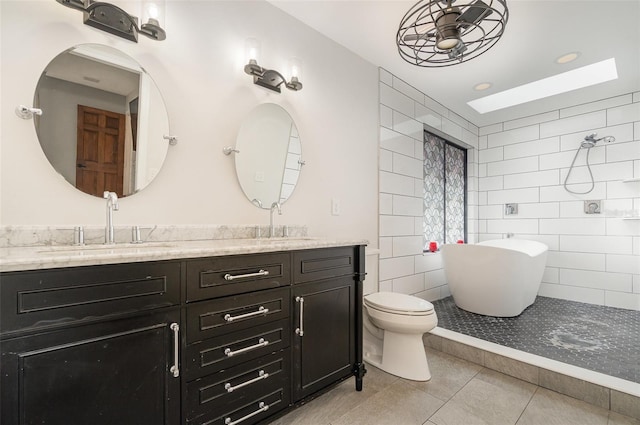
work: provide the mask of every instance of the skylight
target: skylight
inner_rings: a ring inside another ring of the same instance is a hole
[[[613,80],[618,78],[616,66],[614,57],[606,60],[559,74],[474,100],[466,103],[481,114],[532,101]]]

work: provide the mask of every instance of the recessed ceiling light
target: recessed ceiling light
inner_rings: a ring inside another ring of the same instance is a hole
[[[487,89],[491,87],[492,85],[491,83],[487,82],[482,82],[484,83],[480,83],[474,86],[474,89],[478,91],[482,91]]]
[[[555,62],[559,64],[565,64],[571,62],[575,60],[579,57],[580,53],[578,52],[572,52],[561,56],[556,59]]]
[[[559,74],[474,100],[466,103],[481,114],[532,101],[613,80],[618,78],[616,66],[614,57],[606,60]]]

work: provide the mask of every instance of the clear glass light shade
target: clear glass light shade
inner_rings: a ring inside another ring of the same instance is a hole
[[[257,63],[259,63],[260,57],[260,53],[261,48],[259,40],[252,38],[248,38],[245,42],[245,54],[246,64],[253,60]]]
[[[141,24],[147,24],[157,26],[166,30],[165,26],[166,22],[165,21],[166,14],[165,13],[165,0],[143,0],[142,3]]]
[[[294,77],[301,81],[303,79],[302,77],[302,73],[303,69],[302,62],[299,58],[294,58],[289,59],[289,67],[288,65],[289,72],[289,76],[290,78],[294,78]]]

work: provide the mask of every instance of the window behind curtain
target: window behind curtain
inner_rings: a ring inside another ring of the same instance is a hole
[[[466,240],[466,150],[430,133],[424,132],[424,215],[423,220],[424,242],[423,249],[427,250],[430,241],[436,241],[439,246],[445,243],[456,243],[458,239]]]

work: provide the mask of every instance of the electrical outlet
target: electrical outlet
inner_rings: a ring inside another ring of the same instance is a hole
[[[332,215],[336,216],[340,215],[341,211],[341,209],[340,200],[336,198],[332,198],[331,203],[331,209]]]

